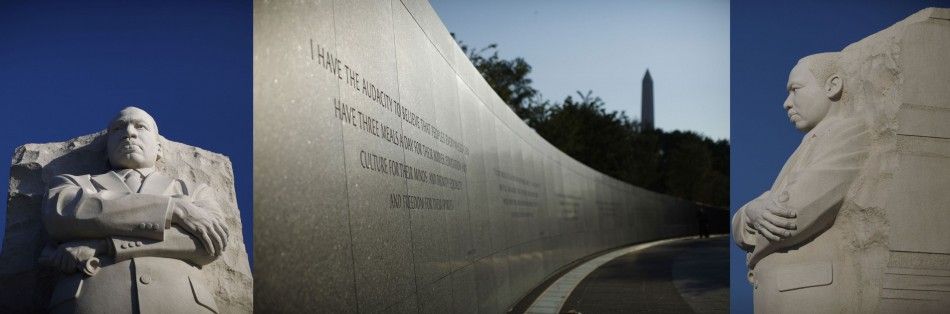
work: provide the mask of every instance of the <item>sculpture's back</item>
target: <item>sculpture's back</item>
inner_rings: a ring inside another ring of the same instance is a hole
[[[47,233],[42,225],[41,208],[48,181],[58,174],[99,174],[109,170],[109,164],[105,151],[105,131],[74,138],[63,142],[40,144],[26,144],[16,149],[11,165],[5,237],[0,255],[0,303],[0,313],[31,313],[45,311],[57,277],[55,271],[41,266],[36,262],[47,240]],[[231,232],[228,247],[220,258],[203,268],[206,285],[214,296],[220,313],[247,313],[252,311],[252,280],[243,240],[240,216],[237,206],[232,166],[228,157],[191,146],[162,139],[163,157],[157,168],[169,177],[210,185],[213,191],[217,202],[225,215],[226,223]]]

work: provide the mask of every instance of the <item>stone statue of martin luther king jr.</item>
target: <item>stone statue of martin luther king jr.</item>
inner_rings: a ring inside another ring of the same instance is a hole
[[[741,207],[733,218],[732,235],[738,246],[748,252],[749,281],[754,285],[754,303],[756,312],[773,313],[849,313],[849,306],[858,290],[860,274],[852,267],[854,253],[842,248],[842,235],[848,232],[840,221],[836,221],[838,212],[869,153],[870,141],[868,128],[849,98],[846,89],[847,78],[842,76],[839,67],[840,53],[822,53],[802,58],[789,74],[787,89],[789,94],[783,106],[795,128],[806,133],[800,145],[786,162],[770,189]]]
[[[112,171],[97,175],[58,175],[51,181],[44,203],[42,217],[51,242],[41,257],[41,262],[59,269],[63,273],[54,290],[49,306],[52,313],[194,313],[217,312],[214,299],[205,286],[201,267],[215,260],[227,246],[228,230],[209,187],[166,176],[155,167],[163,155],[157,123],[147,112],[134,107],[128,107],[120,111],[108,126],[106,150]]]

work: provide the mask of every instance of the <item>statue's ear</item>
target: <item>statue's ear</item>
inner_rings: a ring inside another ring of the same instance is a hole
[[[829,76],[824,85],[824,90],[827,97],[832,100],[836,101],[840,99],[843,89],[843,81],[838,74],[834,74]]]
[[[163,146],[164,138],[160,136],[157,136],[158,140],[156,141],[157,151],[156,161],[161,160],[162,160],[164,156],[163,155],[164,151]]]

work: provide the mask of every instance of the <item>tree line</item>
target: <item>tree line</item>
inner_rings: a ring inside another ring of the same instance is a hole
[[[458,40],[460,47],[491,87],[522,120],[544,138],[566,154],[596,170],[620,180],[654,191],[718,207],[727,207],[729,198],[729,157],[730,145],[728,140],[715,140],[691,131],[665,131],[659,128],[649,129],[642,127],[639,120],[630,118],[622,111],[606,111],[604,102],[591,91],[578,92],[559,101],[546,100],[533,86],[529,75],[532,68],[523,58],[505,59],[499,56],[496,43],[483,48],[473,48]]]

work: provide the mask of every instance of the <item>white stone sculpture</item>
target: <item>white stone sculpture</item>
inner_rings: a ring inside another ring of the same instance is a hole
[[[34,293],[32,304],[20,304],[5,298],[3,304],[10,311],[35,311],[48,310],[55,313],[120,313],[153,312],[163,313],[250,312],[252,287],[247,258],[240,234],[241,228],[233,193],[233,183],[227,158],[165,140],[158,133],[158,126],[150,115],[138,108],[130,107],[121,111],[111,122],[106,132],[73,139],[64,153],[34,147],[36,162],[43,162],[43,155],[59,156],[46,161],[43,178],[48,188],[38,211],[48,237],[39,255],[38,262],[49,267],[45,270],[20,269],[19,279],[36,280],[35,284],[18,284]],[[97,154],[110,165],[106,171],[97,171],[97,163],[82,165],[91,154]],[[21,231],[9,229],[3,256],[10,261],[10,238]],[[21,192],[28,185],[11,176],[11,190]],[[31,158],[28,145],[18,151],[20,161]],[[16,286],[11,276],[4,278],[3,288]]]
[[[950,65],[946,60],[950,46],[950,9],[929,8],[837,52],[805,56],[791,71],[788,84],[789,94],[784,106],[796,128],[806,133],[802,142],[784,166],[770,189],[744,205],[733,218],[733,238],[742,249],[748,251],[749,281],[753,284],[755,311],[765,313],[842,313],[941,312],[950,306],[950,230],[950,199],[945,191],[950,187]]]

